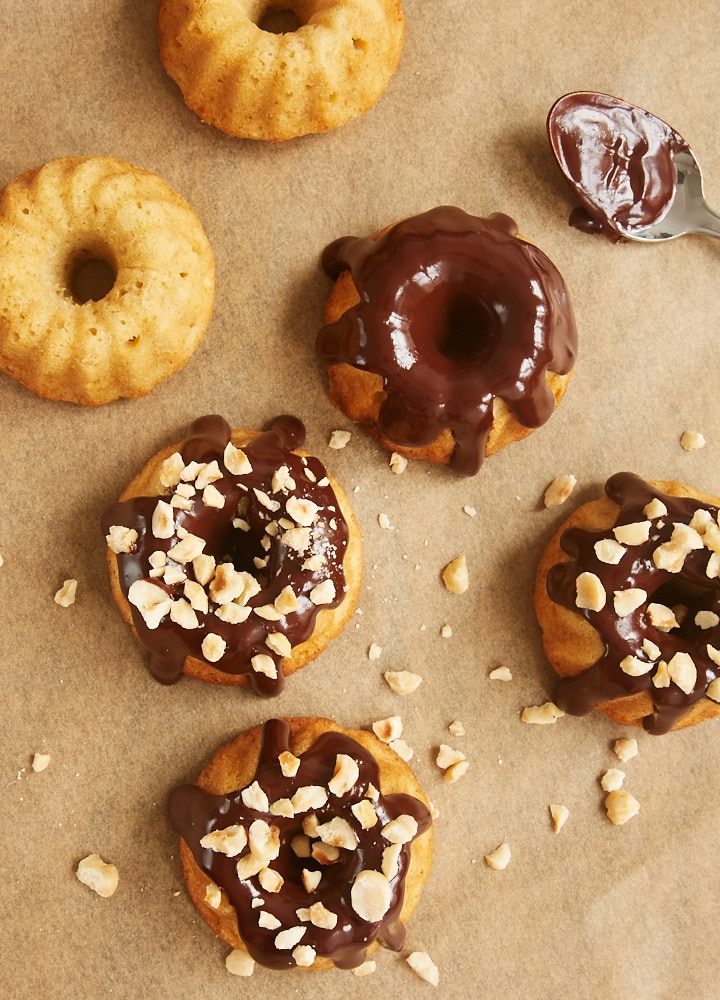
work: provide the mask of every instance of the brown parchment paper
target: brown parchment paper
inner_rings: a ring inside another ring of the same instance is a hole
[[[194,205],[213,246],[217,264],[216,306],[205,340],[185,368],[143,399],[90,409],[38,399],[6,376],[0,377],[0,635],[1,639],[0,988],[6,998],[252,998],[422,997],[433,992],[403,961],[411,950],[427,950],[441,970],[437,996],[655,1000],[718,997],[717,915],[720,727],[712,724],[660,738],[625,732],[598,715],[540,727],[521,724],[521,709],[549,698],[552,684],[530,600],[541,548],[571,505],[598,494],[608,474],[626,469],[720,493],[718,378],[720,244],[695,236],[661,246],[613,245],[567,227],[572,202],[545,139],[545,116],[556,97],[575,88],[608,91],[653,111],[685,135],[705,169],[709,202],[720,205],[718,13],[712,0],[585,3],[574,0],[509,0],[505,3],[405,0],[407,35],[401,66],[375,109],[335,132],[272,146],[227,138],[189,113],[158,60],[154,0],[2,0],[0,7],[0,184],[57,155],[112,154],[158,172]],[[274,702],[186,680],[169,689],[155,683],[109,595],[98,517],[148,458],[205,412],[222,412],[234,426],[257,427],[280,412],[297,413],[308,427],[308,442],[351,494],[364,531],[366,571],[360,610],[345,633]],[[238,731],[278,714],[325,714],[350,727],[393,714],[401,715],[414,766],[438,810],[434,868],[400,955],[381,951],[375,975],[256,972],[251,980],[232,978],[223,965],[227,951],[197,916],[185,893],[165,803],[172,786],[193,779],[212,753]],[[338,235],[370,233],[392,221],[446,202],[477,214],[504,211],[556,262],[569,286],[581,338],[577,368],[565,401],[547,426],[496,456],[471,480],[413,463],[401,477],[388,470],[388,457],[356,430],[343,452],[328,449],[330,431],[348,426],[328,401],[313,346],[329,284],[319,265],[320,250]],[[626,786],[641,803],[640,814],[622,828],[608,823],[598,778],[613,763],[612,742],[621,735],[637,735],[641,752],[626,767]],[[74,878],[76,862],[93,851],[118,865],[121,883],[112,899],[101,899]],[[444,783],[433,757],[441,741],[463,750],[471,767],[457,784]],[[545,510],[541,495],[554,476],[568,471],[579,481],[567,508]],[[467,556],[471,587],[460,597],[443,590],[440,569],[461,552]],[[383,670],[406,668],[424,676],[419,691],[401,700],[384,685]],[[504,840],[511,846],[512,861],[504,872],[490,871],[482,858]],[[52,597],[69,576],[78,579],[77,603],[63,610]],[[547,813],[551,802],[567,804],[571,819],[557,835]],[[686,428],[705,434],[705,449],[685,453],[678,440]],[[512,683],[491,682],[487,674],[501,664],[512,668]],[[35,751],[52,757],[42,774],[30,769]],[[447,733],[456,718],[467,728],[461,739]],[[378,661],[367,658],[371,642],[383,648]]]

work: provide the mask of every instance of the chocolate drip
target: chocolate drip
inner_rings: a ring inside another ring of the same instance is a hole
[[[570,224],[586,232],[602,232],[615,240],[625,232],[645,229],[662,220],[674,200],[677,183],[674,155],[689,148],[682,137],[666,123],[647,112],[609,95],[579,92],[565,95],[557,101],[549,113],[547,125],[550,142],[561,169],[582,205],[570,215]]]
[[[406,933],[399,919],[404,897],[404,882],[410,860],[410,843],[402,845],[396,874],[390,881],[392,899],[386,915],[377,922],[362,921],[351,905],[351,887],[359,871],[381,869],[383,852],[389,845],[380,832],[387,822],[401,815],[413,816],[418,825],[418,836],[428,829],[432,820],[424,803],[404,793],[382,795],[378,763],[368,750],[342,732],[326,731],[301,758],[296,776],[284,777],[278,757],[289,748],[290,727],[286,721],[274,719],[264,724],[258,766],[250,784],[257,781],[270,803],[291,798],[300,786],[316,785],[326,788],[335,770],[337,756],[344,753],[356,762],[360,771],[354,786],[342,796],[328,795],[327,805],[313,811],[321,824],[339,816],[351,825],[359,843],[354,850],[341,848],[339,861],[324,865],[312,857],[298,857],[291,845],[293,838],[302,834],[307,812],[290,817],[258,811],[243,805],[241,788],[226,795],[212,795],[188,784],[172,791],[168,805],[171,823],[190,849],[200,869],[223,890],[236,912],[239,932],[251,956],[261,964],[278,970],[296,966],[291,953],[277,949],[274,942],[278,931],[301,924],[297,911],[319,901],[338,918],[335,928],[319,928],[308,921],[302,944],[311,946],[319,956],[329,957],[339,968],[353,968],[363,963],[368,945],[377,940],[395,951],[401,947]],[[199,845],[206,833],[238,824],[247,829],[255,819],[262,819],[279,830],[280,854],[270,865],[285,880],[279,893],[264,891],[256,876],[240,880],[237,871],[238,857],[230,858]],[[381,793],[373,802],[379,822],[364,830],[350,807],[366,799],[372,785]],[[318,888],[309,892],[303,883],[302,870],[317,871],[322,875]],[[259,909],[271,913],[281,924],[272,930],[259,926]],[[262,906],[252,902],[261,898]]]
[[[456,440],[450,464],[455,471],[472,476],[481,466],[493,417],[493,398],[503,398],[521,424],[534,428],[547,421],[555,406],[546,378],[547,371],[565,375],[575,362],[577,334],[565,284],[555,267],[539,249],[516,237],[517,226],[508,216],[497,213],[486,219],[473,217],[454,207],[442,206],[395,225],[377,239],[343,237],[324,250],[322,264],[330,278],[349,268],[361,300],[336,322],[325,326],[317,337],[317,353],[325,365],[344,363],[383,376],[385,395],[377,420],[383,436],[399,446],[420,447],[430,444],[448,427]]]
[[[211,665],[226,674],[247,674],[256,693],[266,696],[278,694],[283,687],[282,656],[267,646],[268,634],[282,631],[294,648],[311,636],[319,609],[307,596],[314,587],[329,578],[335,586],[335,599],[322,607],[336,607],[343,599],[346,585],[342,566],[349,532],[322,464],[315,458],[302,458],[292,452],[305,441],[305,428],[297,418],[285,415],[277,418],[244,448],[253,471],[233,476],[223,466],[223,453],[232,433],[229,424],[217,414],[196,419],[179,449],[185,463],[217,461],[223,476],[211,483],[225,501],[221,509],[205,504],[199,490],[187,510],[177,509],[172,537],[164,539],[153,537],[152,518],[159,499],[169,502],[175,489],[162,496],[137,497],[111,505],[102,516],[102,529],[106,535],[114,524],[137,530],[138,539],[130,552],[117,554],[120,585],[126,597],[134,581],[150,580],[175,600],[183,596],[184,582],[168,584],[153,576],[150,558],[156,551],[169,552],[185,531],[205,539],[204,553],[214,556],[216,563],[231,562],[237,570],[252,573],[262,584],[260,591],[246,603],[253,608],[272,605],[284,588],[291,586],[298,600],[298,609],[269,622],[252,611],[245,622],[233,623],[221,620],[212,607],[206,612],[197,611],[198,628],[184,628],[166,615],[156,628],[150,628],[138,608],[130,604],[136,634],[150,654],[148,668],[159,682],[171,685],[179,680],[187,656],[208,662],[201,645],[209,632],[219,636],[226,644],[222,658]],[[287,516],[283,507],[289,496],[282,492],[272,493],[272,476],[285,465],[297,486],[290,492],[319,506],[318,521],[311,527],[311,545],[302,554],[282,542],[282,528],[272,538],[265,532],[271,522]],[[269,656],[276,664],[277,676],[273,677],[253,669],[250,660],[257,655]],[[242,516],[250,524],[249,532],[232,526],[241,500],[248,505]],[[280,509],[275,513],[266,507],[254,490],[270,495]],[[320,557],[316,570],[303,568],[307,558],[314,553]],[[196,579],[192,563],[181,566],[190,582]],[[256,568],[255,559],[268,561],[261,569]],[[168,565],[178,566],[168,557]]]
[[[579,674],[559,680],[555,694],[555,703],[569,714],[584,715],[600,703],[645,691],[651,698],[654,712],[644,720],[645,729],[654,734],[666,733],[706,692],[708,685],[720,675],[720,666],[708,657],[707,644],[720,649],[720,624],[703,629],[694,622],[698,612],[720,613],[720,579],[707,577],[708,561],[712,554],[705,546],[688,552],[679,573],[657,568],[652,556],[658,547],[670,540],[676,524],[689,524],[697,510],[708,511],[717,525],[718,509],[693,498],[666,496],[632,473],[617,473],[606,482],[606,493],[620,507],[613,527],[648,520],[643,508],[656,497],[667,507],[667,514],[652,520],[648,542],[628,546],[616,565],[600,561],[595,550],[596,542],[614,537],[612,528],[594,531],[573,527],[562,534],[561,545],[571,560],[551,567],[547,579],[547,591],[552,600],[586,618],[604,642],[604,651],[596,663]],[[686,693],[671,680],[664,688],[653,683],[661,662],[667,665],[677,653],[689,653],[698,673],[692,692]],[[600,579],[608,598],[599,612],[576,607],[576,579],[583,572],[592,572]],[[686,609],[677,627],[663,632],[652,624],[647,608],[651,602]],[[613,609],[613,593],[634,587],[646,591],[648,599],[631,613],[620,618]],[[621,661],[629,655],[650,662],[642,643],[648,638],[661,652],[646,674],[631,676],[620,668]]]

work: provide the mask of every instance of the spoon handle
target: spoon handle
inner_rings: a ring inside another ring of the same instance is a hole
[[[703,214],[697,225],[693,227],[693,231],[695,232],[720,238],[720,215],[711,210],[707,204],[703,205],[704,210]]]

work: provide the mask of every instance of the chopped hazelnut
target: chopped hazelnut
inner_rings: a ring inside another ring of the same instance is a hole
[[[651,522],[647,520],[640,522],[635,522],[627,524],[619,525],[613,528],[613,533],[617,541],[622,544],[631,546],[644,544],[648,539],[651,526]]]
[[[408,461],[406,457],[395,452],[393,452],[390,457],[389,464],[391,470],[396,474],[402,474],[407,469]]]
[[[332,580],[328,579],[323,581],[312,589],[308,595],[311,602],[316,606],[329,604],[333,602],[336,595],[335,587]]]
[[[55,593],[54,598],[55,603],[62,607],[69,607],[75,603],[77,587],[77,580],[73,579],[64,580],[63,586]]]
[[[296,775],[300,765],[300,759],[294,755],[289,751],[286,750],[281,753],[278,758],[283,776],[288,777],[293,777]]]
[[[551,724],[556,722],[558,718],[562,717],[566,714],[552,702],[547,702],[539,706],[530,706],[523,709],[521,716],[522,721],[529,724]]]
[[[160,469],[159,476],[161,484],[167,488],[171,488],[177,485],[180,481],[182,472],[184,468],[184,461],[180,452],[175,452],[162,462]]]
[[[602,610],[606,602],[606,592],[599,578],[594,574],[590,572],[584,572],[579,574],[576,580],[576,599],[575,603],[578,608],[591,610],[596,612]]]
[[[626,762],[635,757],[638,752],[638,744],[636,738],[620,738],[614,742],[613,749],[616,755],[621,761]]]
[[[351,971],[353,975],[360,978],[375,973],[377,968],[377,963],[373,960],[367,960],[359,966],[352,968]]]
[[[720,702],[720,678],[716,678],[711,681],[707,688],[706,693],[707,697],[716,702]]]
[[[228,442],[223,453],[223,459],[226,469],[233,475],[244,475],[249,474],[252,470],[252,466],[245,453],[240,449],[235,447],[232,442]]]
[[[444,780],[449,783],[454,783],[460,779],[467,771],[469,767],[469,761],[465,760],[460,760],[450,765],[445,771],[444,776]]]
[[[667,508],[663,502],[657,497],[651,500],[646,506],[643,511],[647,518],[654,520],[658,518],[663,517],[668,513]]]
[[[375,660],[379,658],[382,654],[382,648],[375,643],[371,643],[371,644],[368,650],[368,659]]]
[[[610,768],[600,777],[600,783],[603,790],[607,792],[613,791],[621,788],[626,776],[624,772],[617,768]]]
[[[577,483],[576,477],[571,474],[566,474],[557,477],[547,488],[544,495],[544,504],[546,508],[552,507],[560,505],[566,501],[572,492]]]
[[[465,554],[462,554],[446,565],[441,574],[444,585],[449,592],[459,595],[465,593],[469,586],[469,576]]]
[[[616,540],[607,538],[599,540],[595,543],[594,548],[595,553],[599,561],[609,565],[617,565],[620,561],[626,550],[624,546],[620,545]]]
[[[452,627],[448,624],[446,624],[441,627],[440,634],[442,638],[448,638],[452,637],[453,633]]]
[[[343,449],[347,445],[351,438],[351,432],[344,430],[334,430],[331,434],[328,444],[329,448],[337,450]]]
[[[407,671],[386,671],[384,674],[385,681],[394,693],[400,695],[405,695],[415,692],[422,682],[422,677],[418,674]]]
[[[111,525],[106,539],[109,549],[116,554],[131,552],[138,538],[138,534],[136,530],[120,525]],[[2,565],[1,556],[0,558],[0,565]]]
[[[414,755],[414,752],[407,742],[401,738],[396,738],[388,742],[389,747],[403,759],[408,763]]]
[[[165,501],[159,500],[156,505],[153,512],[151,522],[151,528],[153,536],[160,539],[168,539],[173,536],[175,529],[174,513],[171,505]]]
[[[392,895],[389,880],[381,873],[371,869],[365,869],[358,873],[353,883],[351,891],[351,905],[361,919],[371,923],[379,922],[386,915],[392,900]]]
[[[278,933],[275,938],[275,947],[279,950],[292,950],[299,942],[305,934],[307,928],[299,925],[294,927],[288,928]]]
[[[332,777],[328,783],[328,788],[331,793],[337,797],[341,797],[351,790],[357,781],[359,776],[359,767],[355,760],[347,754],[339,753],[336,757],[336,762],[334,772]]]
[[[487,865],[494,870],[504,870],[508,865],[511,859],[511,851],[508,843],[502,843],[494,850],[483,857]]]
[[[363,829],[370,829],[375,826],[378,821],[378,817],[372,802],[368,799],[363,799],[351,806],[351,811]]]
[[[299,525],[303,527],[309,527],[317,521],[319,506],[308,499],[295,496],[289,498],[286,504],[286,509],[289,516]]]
[[[237,949],[232,951],[226,956],[225,963],[227,971],[233,975],[244,977],[249,977],[253,975],[255,963],[251,956],[246,951]]]
[[[220,635],[210,632],[204,638],[201,645],[201,649],[204,657],[211,663],[219,661],[225,653],[226,646],[226,642]]]
[[[691,430],[687,430],[681,435],[680,442],[682,448],[687,451],[697,450],[703,447],[706,443],[703,435],[699,432]]]
[[[236,857],[243,851],[247,844],[247,833],[243,826],[235,824],[222,829],[213,830],[202,837],[199,844],[203,847],[230,857]]]
[[[213,909],[217,910],[220,906],[222,899],[222,894],[220,888],[213,882],[209,882],[205,889],[204,899],[205,903]]]
[[[51,759],[50,755],[36,752],[33,757],[31,765],[33,772],[39,773],[45,771],[49,765]]]
[[[460,721],[456,720],[449,724],[448,729],[451,734],[455,736],[461,737],[465,735],[465,727]]]
[[[138,608],[148,629],[154,629],[158,627],[161,621],[170,611],[172,604],[172,599],[165,589],[154,583],[141,579],[135,581],[129,588],[127,596],[129,603]]]
[[[403,844],[408,843],[417,835],[418,825],[414,817],[408,814],[403,814],[390,821],[382,828],[381,832],[383,837],[391,843],[398,844]]]
[[[623,789],[617,789],[610,792],[607,796],[605,801],[605,805],[608,817],[613,824],[617,825],[621,825],[625,823],[635,816],[638,812],[640,807],[636,799],[629,793]]]
[[[670,678],[687,696],[693,692],[697,679],[697,669],[695,664],[690,655],[679,650],[670,660],[667,665]]]
[[[312,966],[316,957],[316,951],[311,945],[299,945],[292,950],[292,956],[297,966],[303,968],[308,968]]]
[[[641,606],[647,599],[647,595],[646,591],[640,588],[627,588],[623,590],[618,590],[614,592],[614,611],[618,617],[626,617]]]
[[[392,716],[384,719],[378,720],[372,724],[373,731],[378,738],[384,742],[387,743],[400,737],[402,732],[402,721],[400,716]]]
[[[406,960],[411,969],[422,979],[433,986],[439,985],[439,971],[437,967],[430,957],[426,952],[415,951],[408,955]]]
[[[506,666],[500,666],[490,671],[489,675],[489,679],[505,682],[510,682],[513,676],[511,670]]]
[[[446,744],[441,744],[436,755],[436,763],[438,767],[445,769],[456,763],[465,759],[465,756],[462,752],[455,750]]]
[[[549,809],[554,832],[557,833],[562,829],[570,815],[569,810],[565,805],[559,804],[550,804]]]
[[[76,876],[79,881],[90,888],[103,898],[107,898],[113,895],[116,891],[119,879],[117,867],[113,864],[107,863],[97,854],[91,854],[79,862],[76,871]]]

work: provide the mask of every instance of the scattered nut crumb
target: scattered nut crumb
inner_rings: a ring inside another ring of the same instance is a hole
[[[69,607],[75,603],[77,587],[77,580],[73,579],[64,580],[63,586],[55,593],[54,598],[55,603],[62,607]]]
[[[449,783],[454,783],[460,779],[467,771],[469,767],[469,761],[464,759],[451,764],[445,771],[444,776],[444,780]]]
[[[510,682],[513,676],[511,670],[506,666],[500,666],[490,671],[489,675],[489,679],[505,682]]]
[[[477,510],[474,506],[468,505],[463,506],[463,512],[470,517],[475,517],[477,514]]]
[[[637,800],[628,792],[623,789],[617,789],[610,792],[607,796],[605,801],[605,805],[608,817],[613,824],[618,825],[622,825],[631,819],[639,812],[640,806]]]
[[[398,738],[390,741],[389,745],[404,761],[409,762],[414,755],[414,752],[404,739]]]
[[[622,762],[626,762],[635,757],[638,753],[638,744],[636,738],[621,738],[616,740],[613,746],[614,753]]]
[[[381,656],[382,652],[382,647],[372,642],[368,650],[368,659],[372,660],[376,660]]]
[[[465,760],[465,755],[461,752],[454,749],[446,744],[440,744],[436,756],[436,765],[442,769],[446,769],[460,761]]]
[[[441,627],[440,634],[442,638],[448,638],[452,637],[453,633],[452,628],[449,624],[446,624]]]
[[[408,461],[406,457],[394,452],[390,455],[389,465],[391,470],[398,475],[403,473],[407,469]]]
[[[244,977],[248,977],[253,974],[255,965],[254,961],[246,951],[237,949],[232,951],[226,956],[225,963],[227,971],[233,975]]]
[[[378,516],[378,522],[379,526],[383,529],[392,530],[392,525],[389,516],[385,513],[380,513]]]
[[[351,432],[344,430],[334,430],[331,434],[328,445],[331,449],[339,450],[345,447],[351,439]]]
[[[382,741],[388,743],[399,738],[402,733],[402,721],[400,716],[392,716],[384,719],[378,720],[372,724],[372,729],[376,736]]]
[[[103,898],[107,898],[113,895],[117,888],[119,878],[117,869],[115,865],[106,862],[97,854],[91,854],[79,862],[76,871],[76,876],[80,882],[90,888]]]
[[[357,977],[363,977],[372,974],[376,971],[377,966],[375,960],[366,960],[363,964],[352,969],[351,970],[352,974]]]
[[[408,955],[406,960],[411,969],[423,980],[434,986],[439,985],[439,972],[438,968],[426,952],[416,951]]]
[[[562,829],[570,815],[569,810],[565,805],[559,804],[551,804],[549,808],[554,832],[557,833]]]
[[[1,554],[0,555],[0,566],[1,568],[4,564],[4,560]]]
[[[408,671],[387,671],[384,675],[385,681],[394,693],[400,695],[406,695],[415,691],[422,682],[422,677],[418,674]]]
[[[489,867],[494,870],[504,870],[508,865],[511,859],[511,851],[509,845],[504,842],[498,846],[495,850],[484,856],[484,860]]]
[[[544,504],[546,508],[558,506],[565,502],[572,492],[577,483],[576,477],[571,474],[566,474],[557,477],[547,488],[544,495]]]
[[[530,706],[523,709],[521,716],[521,720],[526,723],[533,724],[551,724],[556,722],[558,718],[562,717],[566,714],[552,702],[548,702],[539,706]]]
[[[462,554],[446,565],[442,572],[442,579],[445,586],[448,591],[454,594],[462,594],[467,591],[469,584],[469,578],[465,554]]]
[[[600,777],[600,783],[603,790],[609,792],[614,791],[621,788],[626,776],[624,772],[616,768],[610,768]]]
[[[702,433],[691,430],[687,430],[682,435],[680,441],[681,447],[687,451],[696,450],[704,447],[706,442]]]
[[[463,723],[458,720],[455,720],[449,724],[448,729],[451,734],[459,737],[464,736],[466,732]]]
[[[32,770],[35,772],[42,772],[47,769],[51,759],[50,755],[37,752],[33,755],[32,766]]]

